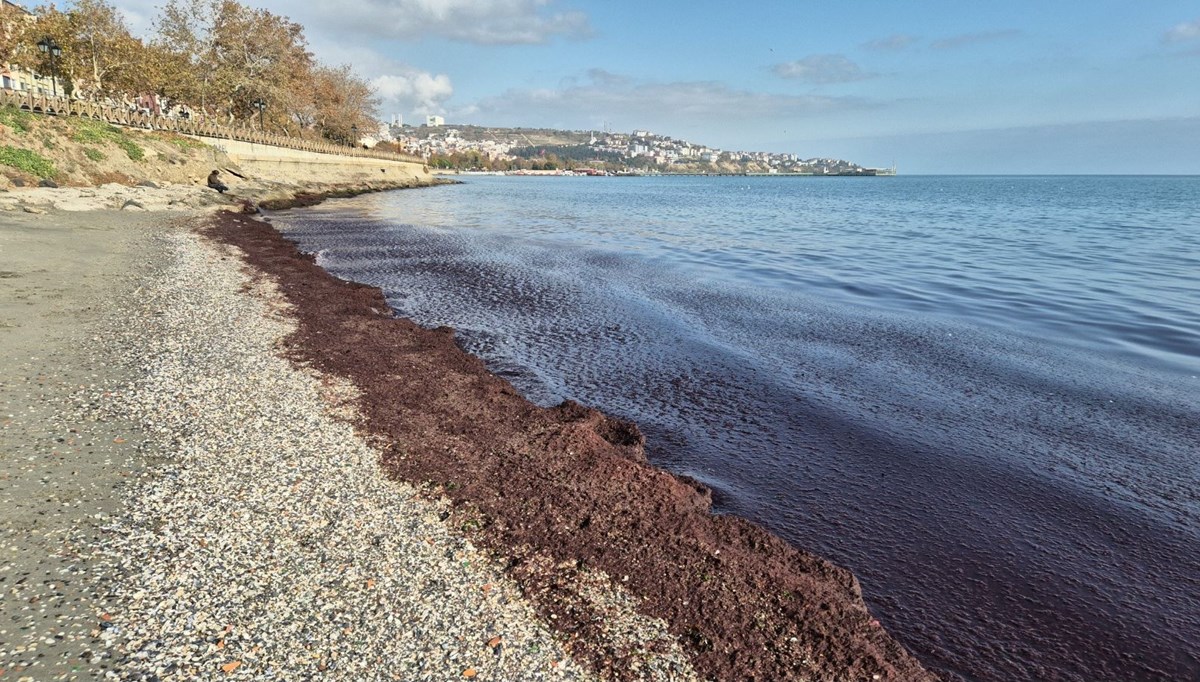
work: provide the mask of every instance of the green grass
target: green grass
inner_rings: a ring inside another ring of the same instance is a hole
[[[0,107],[0,123],[11,128],[18,133],[27,133],[33,126],[33,115],[27,112],[11,106]]]
[[[102,143],[111,141],[120,134],[120,130],[104,122],[79,118],[77,119],[69,119],[70,123],[75,130],[71,136],[74,141],[82,143]]]
[[[95,144],[112,143],[123,149],[131,160],[138,161],[142,160],[145,155],[144,150],[126,135],[122,129],[104,122],[87,119],[71,119],[71,123],[75,130],[72,136],[72,140],[86,144]]]
[[[91,147],[84,147],[84,153],[87,158],[95,162],[103,161],[107,158],[105,154],[99,150]]]
[[[123,149],[131,160],[136,161],[141,161],[145,155],[144,150],[130,139],[123,136],[114,142]]]
[[[41,178],[49,178],[54,176],[57,172],[52,162],[31,150],[4,145],[0,147],[0,165],[9,166]]]
[[[163,140],[173,145],[183,152],[187,152],[193,150],[206,148],[208,145],[198,140],[183,136],[171,133],[163,133],[158,136]]]

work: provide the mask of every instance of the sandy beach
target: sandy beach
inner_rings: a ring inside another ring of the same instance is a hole
[[[0,375],[0,476],[5,481],[0,564],[0,679],[253,679],[440,680],[933,679],[869,616],[851,574],[791,547],[748,523],[710,516],[706,490],[646,465],[638,429],[577,405],[537,409],[454,345],[451,330],[424,330],[392,316],[377,291],[331,278],[257,217],[211,211],[239,202],[182,189],[110,188],[101,201],[84,190],[55,190],[0,217],[0,339],[7,361]],[[104,211],[133,190],[144,208]]]
[[[100,537],[100,529],[121,506],[117,490],[136,473],[148,452],[136,424],[118,417],[98,419],[94,411],[107,389],[123,382],[125,375],[104,343],[104,334],[116,324],[117,304],[137,290],[139,279],[161,259],[151,237],[162,230],[162,218],[107,212],[63,214],[50,221],[47,216],[21,212],[0,216],[0,340],[5,361],[0,367],[0,502],[3,506],[0,547],[0,669],[14,679],[27,674],[32,679],[68,679],[100,645],[92,634],[100,623],[89,599],[104,587],[96,583],[89,564],[79,559],[82,545]]]

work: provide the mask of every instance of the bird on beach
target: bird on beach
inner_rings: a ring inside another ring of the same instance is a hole
[[[222,194],[230,188],[221,181],[219,176],[220,174],[219,170],[214,169],[207,178],[207,186],[217,191]]]

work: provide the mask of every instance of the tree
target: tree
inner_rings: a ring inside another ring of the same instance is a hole
[[[121,16],[112,5],[102,0],[76,0],[67,16],[68,43],[63,45],[63,54],[76,87],[87,93],[107,94],[115,90],[132,90],[137,84],[143,47],[140,41],[133,37]]]
[[[36,9],[37,22],[14,6],[0,4],[0,61],[18,60],[42,74],[50,73],[50,59],[35,46],[43,38],[52,38],[62,49],[54,64],[62,81],[88,95],[127,95],[152,92],[231,121],[249,121],[260,112],[255,102],[265,102],[264,121],[284,133],[311,131],[328,139],[349,143],[356,129],[366,134],[377,126],[379,101],[371,85],[353,73],[348,65],[333,67],[317,64],[308,48],[303,27],[284,16],[249,7],[235,0],[167,0],[155,24],[156,37],[147,45],[132,35],[110,0],[72,0],[67,12],[50,5]]]
[[[217,32],[223,16],[235,10],[236,3],[229,0],[168,0],[156,22],[157,35],[152,45],[170,57],[163,62],[174,67],[170,74],[177,78],[175,89],[179,97],[204,110],[209,110],[211,104],[221,99],[216,95],[217,59]]]
[[[106,94],[129,89],[135,76],[141,71],[140,54],[142,47],[140,41],[133,37],[121,16],[112,5],[102,0],[76,0],[65,13],[52,5],[35,9],[36,21],[24,21],[21,30],[12,33],[17,44],[13,46],[14,55],[27,60],[39,73],[48,74],[54,69],[70,90],[77,90],[88,95]],[[51,65],[50,55],[38,50],[36,43],[49,37],[59,46],[61,53]]]
[[[301,25],[263,10],[252,10],[236,4],[222,16],[216,27],[215,57],[217,82],[221,85],[228,110],[233,117],[251,117],[258,111],[251,102],[261,99],[270,105],[283,103],[291,93],[304,87],[304,80],[314,66]],[[276,112],[278,106],[271,106],[271,112]]]
[[[21,48],[26,44],[25,35],[31,22],[28,14],[16,6],[5,3],[0,3],[0,63],[8,63],[16,60],[22,52]]]
[[[345,143],[352,141],[354,127],[363,132],[377,127],[379,101],[369,84],[354,74],[348,64],[337,67],[319,66],[311,72],[306,96],[299,108],[297,117],[309,127],[317,128],[325,138]]]
[[[235,120],[249,120],[259,112],[253,103],[261,99],[266,105],[262,116],[277,130],[288,133],[293,125],[300,130],[319,125],[318,121],[336,122],[334,117],[328,116],[323,103],[332,98],[356,103],[355,108],[371,112],[371,89],[355,78],[348,68],[328,70],[317,66],[309,50],[302,26],[265,10],[252,9],[233,0],[168,0],[158,20],[155,47],[172,56],[173,68],[182,70],[176,88],[182,99],[198,104],[202,109]],[[347,121],[338,133],[348,135],[351,124],[367,128],[368,122],[357,117]]]

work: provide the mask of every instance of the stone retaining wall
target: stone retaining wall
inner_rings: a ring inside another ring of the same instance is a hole
[[[419,159],[415,161],[320,153],[236,140],[206,138],[195,136],[224,154],[243,170],[254,176],[271,181],[305,184],[316,181],[325,184],[392,182],[414,178],[420,184],[429,184],[433,179],[428,169]]]
[[[34,113],[75,116],[105,121],[112,124],[154,130],[169,131],[202,138],[211,143],[210,138],[323,154],[424,165],[423,159],[413,156],[332,144],[324,141],[307,140],[257,131],[247,127],[222,125],[210,120],[195,118],[175,118],[139,112],[95,102],[76,100],[62,96],[37,95],[32,92],[0,89],[0,106],[11,106]]]

